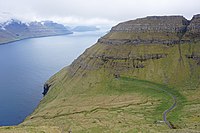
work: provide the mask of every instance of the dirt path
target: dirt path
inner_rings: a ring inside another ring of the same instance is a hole
[[[173,105],[169,108],[163,112],[163,120],[170,129],[173,129],[173,127],[171,123],[167,120],[167,114],[176,107],[177,103],[176,97],[174,96],[170,93],[165,90],[162,90],[172,97],[173,101]]]

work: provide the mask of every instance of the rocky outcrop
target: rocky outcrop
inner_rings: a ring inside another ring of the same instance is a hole
[[[45,96],[49,90],[50,86],[49,84],[45,83],[43,89],[44,89],[42,94],[44,95],[42,96]]]
[[[110,33],[103,37],[98,40],[99,43],[110,44],[136,44],[134,45],[141,44],[164,44],[168,45],[186,43],[191,43],[191,41],[196,40],[200,40],[200,15],[195,15],[191,21],[189,21],[182,16],[152,16],[144,18],[142,18],[121,23],[115,26],[111,29]]]
[[[189,26],[187,27],[187,31],[185,35],[184,34],[184,38],[193,40],[194,41],[199,41],[200,39],[200,14],[196,15],[194,15],[191,21]]]
[[[167,54],[149,54],[139,55],[141,56],[137,55],[133,55],[130,57],[131,56],[126,57],[116,56],[108,56],[104,54],[100,55],[96,55],[90,56],[90,59],[94,59],[94,58],[103,60],[104,62],[110,60],[125,60],[123,61],[132,60],[137,60],[143,62],[141,61],[145,61],[151,59],[155,59],[166,58],[167,56]]]
[[[192,59],[196,61],[198,63],[196,64],[200,66],[200,53],[198,54],[194,54],[194,53],[190,55],[186,55],[186,56],[188,59]]]
[[[136,45],[141,44],[164,44],[169,45],[183,43],[190,42],[190,40],[188,40],[180,41],[176,39],[177,40],[167,40],[151,39],[146,39],[148,40],[140,39],[132,39],[134,40],[128,39],[119,39],[121,40],[115,39],[109,39],[101,38],[97,41],[100,43],[109,44],[132,44]]]

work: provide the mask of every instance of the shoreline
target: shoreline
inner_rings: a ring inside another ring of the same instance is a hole
[[[34,37],[30,37],[19,39],[6,42],[0,43],[0,45],[5,45],[11,43],[20,41],[30,39],[37,38],[50,37],[57,36],[66,35],[75,34],[72,32],[70,33],[65,33],[61,34],[49,35],[40,36],[36,37],[38,36]]]

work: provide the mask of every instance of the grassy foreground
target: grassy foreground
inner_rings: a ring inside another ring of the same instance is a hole
[[[162,121],[162,115],[163,111],[170,107],[172,103],[171,97],[166,94],[162,89],[166,89],[178,97],[180,97],[180,101],[184,100],[180,94],[172,89],[166,86],[142,80],[140,80],[124,77],[119,78],[112,78],[108,80],[105,80],[103,85],[101,85],[100,91],[92,90],[86,92],[88,93],[81,93],[69,96],[65,98],[60,97],[50,102],[52,103],[48,105],[45,110],[38,110],[36,115],[33,114],[30,119],[26,121],[20,126],[16,128],[6,128],[0,129],[2,132],[7,130],[13,129],[20,132],[36,132],[40,131],[51,132],[56,132],[60,131],[66,132],[70,130],[74,132],[117,132],[155,132],[158,127],[161,130],[168,130],[167,126],[163,123],[158,121]],[[176,121],[175,117],[178,117],[176,113],[170,113],[169,115],[174,117],[169,119],[171,121]],[[37,125],[44,125],[44,127],[34,128]],[[54,124],[57,128],[52,128]]]

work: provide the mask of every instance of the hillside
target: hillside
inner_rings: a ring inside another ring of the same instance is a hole
[[[12,131],[19,132],[67,132],[71,131],[75,133],[85,132],[98,133],[104,132],[109,133],[124,132],[122,133],[145,132],[196,132],[200,131],[200,73],[200,15],[195,15],[190,22],[182,16],[153,16],[129,21],[121,23],[113,27],[109,33],[99,39],[97,43],[88,49],[73,62],[70,66],[66,67],[49,79],[47,83],[50,87],[48,92],[40,103],[37,109],[19,125],[15,127],[4,127],[0,128],[0,132],[11,133]],[[176,102],[176,107],[167,114],[167,119],[173,128],[171,130],[163,120],[163,113],[173,105],[174,100],[171,96],[175,97]]]
[[[13,19],[4,23],[0,24],[0,44],[8,43],[11,42],[28,38],[40,37],[49,36],[62,35],[67,34],[71,34],[72,32],[66,29],[64,25],[55,23],[51,21],[36,22],[24,23],[18,20],[15,20]]]

